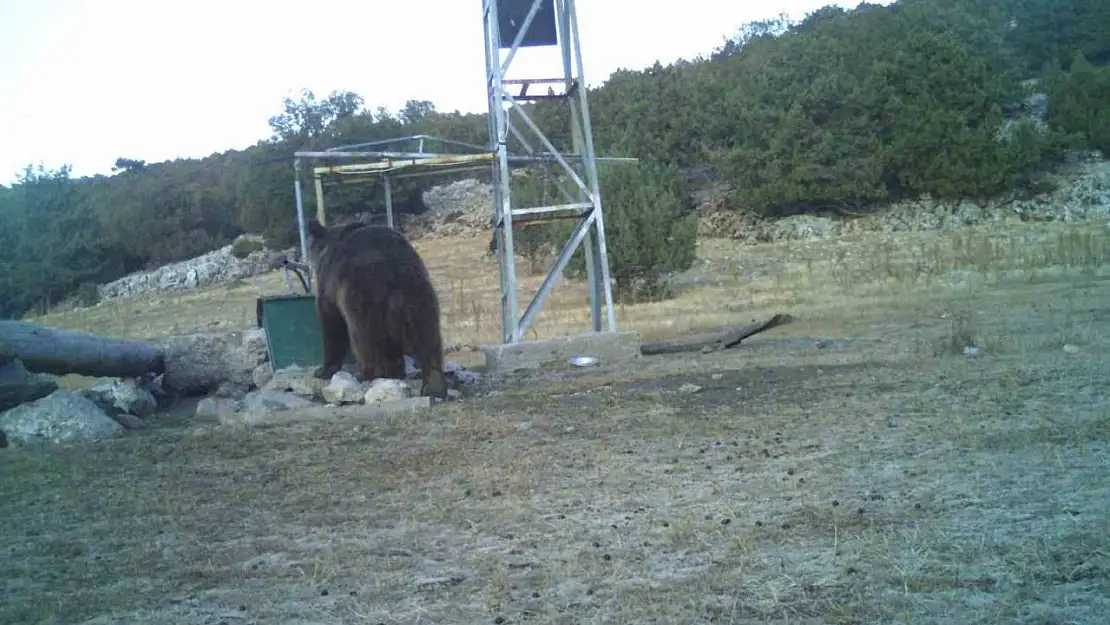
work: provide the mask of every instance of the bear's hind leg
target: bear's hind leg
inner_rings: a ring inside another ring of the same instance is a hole
[[[314,371],[313,376],[319,379],[329,379],[340,370],[343,360],[346,356],[349,348],[348,330],[346,321],[335,305],[317,297],[317,316],[322,335],[324,349],[323,364]]]
[[[369,382],[383,376],[383,369],[382,358],[383,350],[380,338],[373,332],[368,332],[357,329],[353,324],[350,328],[350,340],[351,348],[354,353],[360,369],[360,376],[362,382]]]
[[[402,345],[399,341],[390,339],[384,342],[382,354],[380,354],[381,362],[381,377],[385,378],[402,380],[406,379],[406,371],[404,353]]]
[[[420,363],[422,378],[422,395],[443,399],[447,397],[449,385],[446,377],[443,371],[444,363],[442,348],[436,332],[436,328],[432,328],[419,342],[413,341],[413,355]]]

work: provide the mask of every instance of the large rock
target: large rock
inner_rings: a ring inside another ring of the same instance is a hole
[[[265,335],[261,329],[252,329],[245,332],[213,333],[200,333],[171,337],[164,342],[166,370],[162,384],[167,391],[184,396],[206,394],[227,383],[246,390],[254,385],[254,370],[268,358]]]
[[[57,383],[55,379],[49,376],[28,372],[19,358],[14,358],[0,364],[0,410],[4,410],[45,397],[57,389]]]
[[[0,413],[0,430],[4,431],[9,441],[24,444],[47,443],[79,443],[94,442],[120,435],[124,430],[122,425],[107,415],[97,404],[78,393],[63,390],[54,392],[47,396]]]

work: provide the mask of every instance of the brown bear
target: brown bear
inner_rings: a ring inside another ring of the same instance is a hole
[[[324,345],[323,364],[313,373],[316,378],[328,379],[339,370],[349,348],[353,351],[364,381],[380,378],[405,379],[404,354],[419,360],[423,379],[422,395],[444,398],[447,394],[438,297],[422,258],[404,236],[390,228],[357,222],[327,227],[314,218],[308,226],[309,254],[316,278],[316,308]]]

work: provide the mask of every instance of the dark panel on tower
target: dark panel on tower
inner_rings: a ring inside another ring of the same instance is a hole
[[[533,0],[497,0],[498,22],[502,49],[510,48],[521,28],[533,4]],[[558,44],[554,4],[554,0],[542,0],[540,7],[522,41],[521,47],[553,46]]]

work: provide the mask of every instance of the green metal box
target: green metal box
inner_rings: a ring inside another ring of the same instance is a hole
[[[315,294],[287,294],[258,298],[256,304],[257,325],[265,331],[271,366],[275,371],[290,366],[313,368],[320,366],[323,361],[323,342],[315,308]],[[350,349],[344,360],[344,364],[356,364]]]

